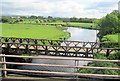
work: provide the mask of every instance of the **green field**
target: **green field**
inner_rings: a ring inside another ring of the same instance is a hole
[[[92,28],[90,27],[95,25],[92,23],[68,23],[68,26],[72,26],[79,27],[88,28]]]
[[[92,29],[96,29],[94,23],[85,23],[71,22],[65,22],[58,20],[57,20],[54,22],[50,21],[49,23],[47,20],[48,19],[41,20],[43,19],[38,20],[40,19],[23,19],[23,21],[20,21],[21,20],[19,19],[9,19],[9,23],[11,21],[14,25],[13,21],[18,20],[19,20],[19,22],[16,23],[23,24],[32,24],[43,25],[47,25],[45,24],[50,25],[54,25],[52,26],[60,25],[65,26],[76,27],[85,28]],[[44,20],[45,20],[45,21],[44,22]],[[37,22],[36,23],[36,21],[37,21]]]
[[[92,23],[80,23],[74,22],[76,23],[70,22],[66,22],[68,23],[63,22],[60,22],[56,23],[46,23],[49,24],[57,24],[55,25],[59,24],[67,26],[80,27],[84,27],[88,28],[92,25],[94,24]]]
[[[104,42],[109,42],[114,43],[118,43],[119,40],[120,42],[120,40],[117,39],[120,39],[119,35],[120,37],[120,32],[119,34],[117,33],[118,34],[113,34],[104,36],[102,39]]]
[[[64,38],[65,36],[66,39],[70,37],[70,34],[67,32],[65,32],[61,29],[67,29],[65,27],[57,28],[54,26],[50,26],[40,25],[26,24],[13,24],[3,23],[2,26],[2,36],[5,37],[11,37],[26,38],[30,38],[43,39],[47,39],[56,40],[60,38]]]
[[[66,22],[56,22],[58,23],[55,22],[53,23],[38,23],[41,25],[45,24],[52,25],[61,25],[65,26],[74,27],[86,28],[91,29],[91,25],[93,30],[94,28],[95,30],[95,27],[93,23],[78,23],[74,22],[76,23],[69,22],[65,23]]]

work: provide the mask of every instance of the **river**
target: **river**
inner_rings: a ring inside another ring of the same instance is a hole
[[[71,37],[67,40],[78,41],[84,41],[89,42],[87,41],[91,42],[89,41],[94,42],[95,42],[97,38],[96,36],[97,32],[96,30],[84,29],[82,28],[68,27],[68,29],[64,31],[70,32],[71,33]],[[68,72],[72,73],[75,72],[75,69],[71,68],[64,68],[58,67],[60,68],[56,67],[58,68],[54,67],[40,66],[23,66],[21,67],[20,68],[20,69],[24,69],[35,70],[50,71],[64,72]],[[71,60],[67,61],[68,60],[52,60],[46,59],[48,60],[44,59],[34,59],[33,58],[32,63],[45,64],[50,64],[65,65],[75,65],[75,61]],[[79,61],[79,65],[81,66],[89,64],[88,63],[88,61]],[[39,57],[52,57],[54,56],[49,56],[39,55]],[[80,58],[78,57],[68,57],[71,58]],[[85,59],[87,59],[86,57]]]
[[[70,32],[71,33],[71,37],[67,40],[78,41],[82,41],[89,42],[87,41],[91,42],[95,42],[96,40],[97,39],[98,39],[96,35],[98,32],[97,30],[84,29],[82,28],[69,27],[66,31]]]

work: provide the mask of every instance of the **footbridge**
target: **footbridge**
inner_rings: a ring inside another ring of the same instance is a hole
[[[1,37],[1,40],[2,44],[1,42],[2,52],[4,54],[28,54],[47,55],[62,56],[83,57],[88,58],[92,58],[94,57],[94,53],[98,53],[98,52],[102,54],[106,54],[106,56],[109,56],[110,53],[113,53],[120,50],[120,49],[110,48],[106,48],[100,47],[106,44],[104,43],[98,42],[100,43],[94,42],[90,42],[76,41],[54,40],[38,39],[22,38],[5,37]],[[117,45],[114,43],[115,44],[111,43],[113,44],[108,44],[111,45]]]
[[[118,75],[114,75],[96,74],[92,74],[76,73],[78,72],[80,68],[90,69],[99,70],[115,70],[120,71],[120,68],[106,67],[97,67],[83,66],[79,65],[79,62],[84,61],[93,62],[91,61],[98,62],[105,62],[120,63],[120,60],[106,60],[94,59],[96,53],[100,53],[106,55],[104,56],[109,56],[109,54],[114,53],[118,51],[120,51],[120,49],[112,48],[103,48],[102,46],[106,44],[104,43],[90,42],[74,41],[56,40],[37,39],[24,38],[6,37],[1,37],[1,41],[0,45],[1,47],[0,51],[1,51],[0,57],[1,59],[0,64],[2,64],[1,71],[2,74],[0,75],[4,78],[5,78],[9,77],[9,73],[13,73],[15,74],[22,73],[26,73],[31,74],[31,73],[35,74],[44,75],[62,76],[72,77],[76,78],[76,79],[84,77],[88,78],[103,78],[120,80],[120,76]],[[8,61],[8,59],[20,59],[18,58],[27,59],[45,59],[64,61],[74,61],[74,64],[72,65],[63,64],[65,65],[59,64],[45,64],[39,63],[41,64],[36,63],[22,62],[22,63],[18,61],[15,62],[14,60],[12,61]],[[47,67],[58,68],[68,68],[68,69],[72,68],[75,70],[72,73],[59,71],[52,71],[46,70],[48,71],[40,70],[23,69],[15,68],[17,67],[11,68],[10,69],[8,65],[31,66]],[[52,56],[50,57],[38,56],[41,55]],[[29,54],[26,56],[21,56],[21,54]],[[108,44],[111,45],[118,45],[116,44]],[[29,55],[33,55],[31,56],[30,57]],[[83,58],[78,58],[81,57]],[[55,56],[57,57],[54,57]],[[75,57],[77,58],[74,58]]]

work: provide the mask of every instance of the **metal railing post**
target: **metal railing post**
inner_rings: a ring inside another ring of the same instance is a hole
[[[75,66],[79,66],[79,60],[75,60]],[[74,73],[78,71],[79,69],[78,68],[74,68]],[[77,79],[75,80],[78,81],[78,75],[77,75],[73,77],[75,78],[73,79]]]
[[[0,64],[0,81],[2,80],[2,64]],[[2,56],[0,58],[0,62],[2,62]],[[0,54],[1,55],[3,54]]]
[[[6,70],[6,63],[5,65],[6,59],[4,55],[5,55],[4,53],[2,58],[3,66],[3,70]],[[3,71],[3,76],[6,77],[7,77],[7,71]]]

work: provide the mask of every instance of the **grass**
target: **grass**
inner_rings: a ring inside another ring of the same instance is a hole
[[[5,37],[11,37],[26,38],[30,38],[41,39],[45,39],[58,40],[60,38],[64,38],[65,36],[66,39],[70,37],[69,33],[67,32],[62,31],[62,29],[64,29],[64,27],[62,28],[57,28],[54,26],[50,26],[40,25],[26,24],[13,24],[3,23],[2,26],[2,36]]]
[[[91,28],[91,26],[95,25],[92,23],[74,23],[70,22],[72,23],[68,23],[68,26],[73,26],[78,27]]]
[[[120,32],[119,34],[117,33],[118,34],[113,34],[104,36],[102,39],[105,43],[106,42],[116,43],[120,42],[120,40],[117,39],[120,39],[119,35],[120,37]]]
[[[92,23],[79,23],[73,22],[75,23],[69,22],[68,23],[62,22],[56,22],[58,23],[55,22],[53,23],[42,23],[40,24],[45,24],[52,25],[50,24],[55,25],[61,25],[66,26],[77,27],[88,28],[92,28],[90,27],[95,25]]]
[[[44,24],[51,25],[55,25],[53,26],[60,25],[66,26],[77,27],[91,29],[96,29],[94,23],[85,23],[71,22],[63,22],[58,20],[55,22],[45,22],[42,20],[41,19],[42,22],[40,24],[40,20],[37,24],[36,21],[38,19],[24,19],[24,21],[22,22],[17,22],[20,24],[33,24],[46,25]],[[15,21],[15,19],[14,19],[10,21]],[[92,26],[92,27],[91,28],[91,26]]]

